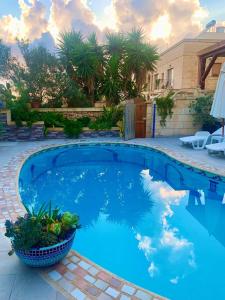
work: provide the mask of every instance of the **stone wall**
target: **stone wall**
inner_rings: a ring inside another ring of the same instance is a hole
[[[61,114],[65,117],[69,119],[74,119],[79,118],[85,116],[92,118],[90,119],[95,119],[101,115],[103,111],[103,108],[101,107],[92,107],[90,108],[43,108],[35,109],[35,111],[38,111],[43,113],[48,112],[53,112]]]
[[[168,117],[166,121],[166,125],[164,128],[160,124],[160,116],[156,113],[156,126],[155,136],[180,136],[191,135],[195,133],[195,132],[199,130],[199,126],[193,126],[193,118],[189,108],[190,103],[197,98],[192,94],[178,94],[174,99],[175,105],[173,109],[173,114],[171,119]],[[147,117],[146,136],[151,138],[152,134],[152,125],[153,107],[153,103],[148,103],[147,108]]]
[[[0,121],[2,125],[2,130],[0,133],[0,141],[6,140],[9,141],[34,141],[48,139],[63,139],[67,138],[64,133],[62,128],[50,128],[45,136],[44,131],[44,122],[39,122],[35,123],[30,127],[25,126],[17,127],[14,122],[11,121],[11,115],[10,111],[6,110],[0,110]],[[91,130],[87,128],[84,128],[82,133],[80,134],[79,138],[83,138],[114,137],[119,137],[119,129],[116,127],[109,130],[105,130],[97,131]],[[98,113],[103,110],[97,109]],[[95,115],[93,118],[97,116]]]

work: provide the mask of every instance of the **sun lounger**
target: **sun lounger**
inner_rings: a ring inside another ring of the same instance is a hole
[[[224,152],[225,155],[225,142],[220,142],[222,143],[218,143],[207,145],[206,146],[206,147],[209,153],[217,153]]]
[[[211,136],[209,132],[207,131],[199,131],[193,136],[189,136],[180,138],[180,140],[184,145],[187,144],[192,145],[193,149],[197,150],[204,149],[209,138]]]

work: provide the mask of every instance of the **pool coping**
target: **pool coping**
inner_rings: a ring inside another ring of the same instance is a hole
[[[130,299],[151,300],[168,299],[151,292],[125,280],[97,265],[93,262],[82,256],[73,250],[71,250],[67,258],[57,265],[51,268],[39,271],[49,284],[59,290],[69,299],[101,299],[99,300],[116,299],[126,300]],[[113,145],[117,144],[128,145],[139,148],[148,148],[164,154],[174,160],[185,165],[189,168],[192,167],[196,170],[200,170],[204,172],[212,179],[216,176],[217,180],[224,180],[225,172],[216,168],[205,165],[199,164],[192,160],[188,159],[183,155],[164,147],[146,144],[142,142],[126,141],[106,141],[80,140],[57,145],[52,144],[50,145],[37,146],[15,156],[3,170],[6,171],[0,183],[0,207],[5,205],[6,209],[0,215],[0,231],[4,232],[3,222],[8,218],[14,220],[20,215],[25,212],[18,189],[19,176],[21,169],[26,161],[30,159],[33,155],[53,149],[65,147],[71,147],[74,145]],[[104,289],[95,286],[96,282],[100,282],[106,288]],[[4,192],[4,182],[7,176],[8,183],[8,187]],[[93,275],[89,271],[94,269],[93,268],[100,271]],[[128,291],[133,291],[132,295],[122,290]],[[78,279],[69,280],[66,276]],[[80,261],[85,262],[80,265]]]

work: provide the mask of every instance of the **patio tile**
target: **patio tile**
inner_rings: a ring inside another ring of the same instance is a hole
[[[121,290],[122,291],[130,295],[133,295],[135,292],[135,288],[129,285],[125,285],[127,284],[123,285],[123,286]]]
[[[135,295],[138,299],[145,300],[152,300],[152,298],[150,294],[148,294],[145,292],[141,290],[138,290]]]
[[[69,281],[64,278],[63,278],[59,280],[58,283],[62,288],[68,292],[70,292],[74,289],[74,285],[72,285]]]
[[[32,270],[28,269],[26,273],[22,273],[17,275],[16,278],[11,295],[10,300],[31,300],[42,299],[55,300],[56,298],[57,291],[52,287],[35,272]]]
[[[114,288],[108,287],[106,291],[105,292],[109,295],[114,298],[118,297],[120,293],[116,290]]]
[[[53,281],[57,281],[62,278],[61,274],[58,272],[54,270],[54,271],[49,272],[48,275]]]
[[[70,260],[74,262],[75,263],[77,263],[81,260],[76,256],[74,255],[70,257]]]
[[[86,275],[84,278],[85,280],[91,283],[93,283],[97,280],[95,278],[89,275]]]
[[[65,278],[71,281],[74,280],[75,280],[76,276],[76,275],[69,271],[67,271],[64,275]]]
[[[109,285],[115,286],[113,287],[119,288],[122,284],[121,280],[119,280],[115,278],[111,278],[109,283],[111,284]]]
[[[89,287],[85,290],[92,296],[97,296],[99,294],[99,290],[96,288],[92,286],[90,287]]]
[[[97,297],[97,299],[102,300],[112,300],[113,298],[108,295],[104,293],[101,293],[99,297]]]
[[[9,299],[11,294],[13,285],[15,281],[16,275],[0,275],[0,299]]]
[[[94,284],[95,286],[102,290],[104,290],[108,287],[108,283],[107,283],[104,281],[100,279],[98,279]]]
[[[92,266],[89,270],[88,268],[88,272],[92,275],[95,276],[98,272],[99,274],[99,270],[97,268],[93,267]]]
[[[84,300],[86,297],[86,295],[78,289],[76,289],[72,291],[71,294],[75,299],[80,300]]]
[[[77,267],[77,265],[73,263],[71,263],[67,265],[67,268],[72,271],[76,269]]]
[[[70,264],[69,263],[70,261],[66,258],[65,258],[60,262],[64,265]]]
[[[91,266],[91,265],[82,260],[83,261],[81,261],[78,263],[80,267],[84,269],[84,270],[88,270]]]
[[[120,300],[131,300],[131,297],[124,295],[123,294],[120,298]]]

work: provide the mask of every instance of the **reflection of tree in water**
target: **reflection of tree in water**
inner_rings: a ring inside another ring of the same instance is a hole
[[[136,226],[140,219],[151,209],[152,203],[148,196],[143,189],[140,176],[141,168],[134,165],[124,164],[113,162],[108,162],[104,163],[98,164],[94,163],[70,165],[62,167],[56,167],[39,177],[32,187],[32,197],[27,198],[25,203],[29,205],[34,205],[36,210],[43,202],[47,203],[51,200],[53,206],[57,205],[64,211],[69,210],[80,215],[81,223],[84,227],[93,225],[98,219],[100,213],[104,213],[109,221],[119,223],[126,223],[130,226]],[[26,194],[27,190],[23,193]]]
[[[107,219],[112,222],[119,223],[126,223],[130,226],[135,227],[143,216],[150,210],[153,204],[148,195],[144,191],[140,181],[141,179],[139,174],[141,170],[137,171],[136,168],[134,172],[132,168],[127,169],[127,165],[123,165],[123,167],[118,165],[110,169],[112,179],[109,190],[105,185],[105,194],[107,201],[106,208],[105,206],[104,211],[107,215]]]

